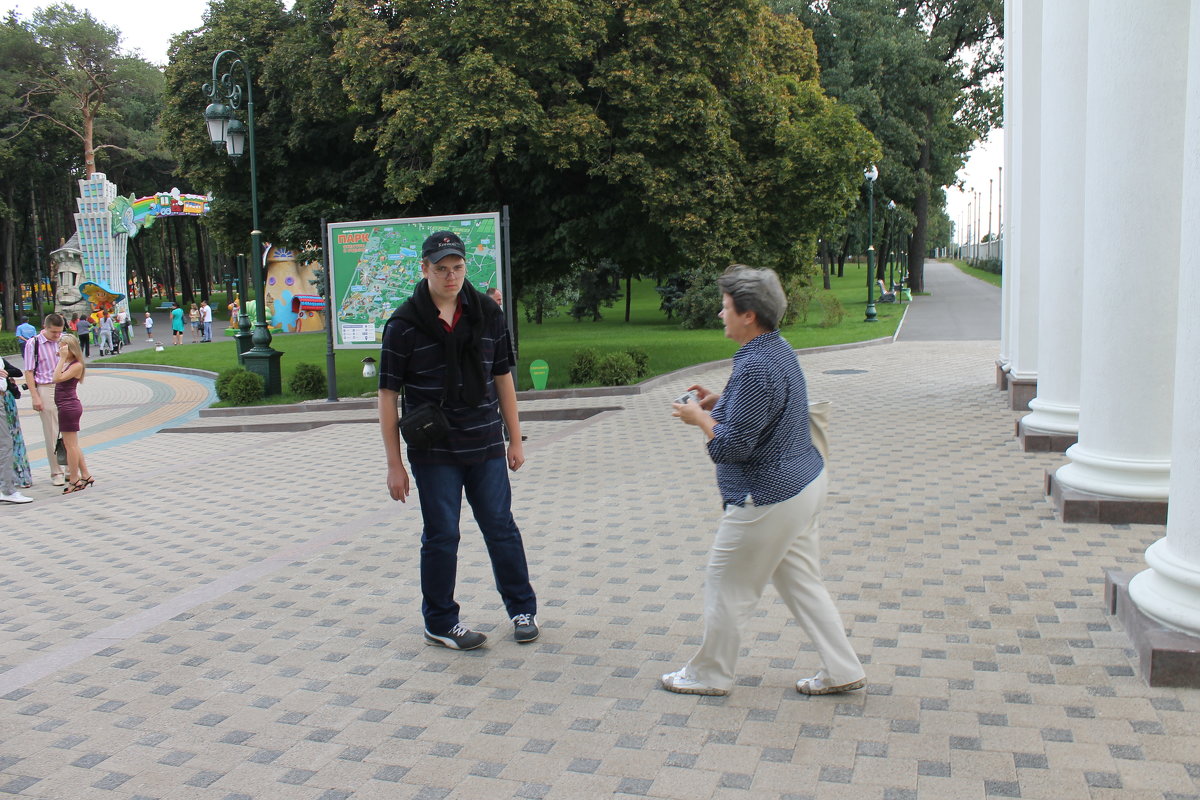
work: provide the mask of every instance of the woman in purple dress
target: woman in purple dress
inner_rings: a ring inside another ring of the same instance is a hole
[[[77,395],[77,386],[83,381],[85,370],[84,356],[78,338],[65,333],[59,340],[59,361],[54,371],[55,401],[58,412],[59,428],[67,454],[67,486],[62,490],[64,494],[83,490],[94,483],[87,467],[83,451],[79,443],[80,420],[82,413],[82,406]]]

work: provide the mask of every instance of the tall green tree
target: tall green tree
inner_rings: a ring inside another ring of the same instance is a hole
[[[923,289],[923,259],[928,245],[931,214],[944,207],[944,186],[953,184],[972,145],[999,123],[1002,100],[998,78],[1002,70],[1003,0],[773,0],[777,10],[796,15],[814,32],[822,74],[822,85],[829,93],[854,108],[863,124],[875,134],[883,147],[876,201],[896,200],[913,214],[910,273],[913,289]]]
[[[436,4],[418,0],[339,0],[338,14],[345,27],[336,53],[347,68],[347,85],[356,104],[373,112],[372,124],[358,133],[387,165],[387,188],[399,201],[430,212],[487,209],[506,204],[513,208],[515,270],[519,282],[549,278],[581,260],[595,265],[608,258],[625,273],[666,274],[687,265],[716,269],[736,260],[799,270],[811,255],[816,232],[827,219],[843,216],[853,202],[859,165],[878,154],[876,143],[848,111],[821,92],[813,40],[797,21],[775,15],[759,0],[682,4],[669,0],[527,0],[506,4],[475,0]]]

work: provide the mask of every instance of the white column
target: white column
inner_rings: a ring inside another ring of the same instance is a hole
[[[1085,265],[1079,441],[1066,452],[1070,462],[1055,473],[1060,485],[1086,492],[1131,499],[1166,500],[1170,467],[1172,402],[1178,296],[1185,89],[1187,70],[1188,0],[1161,0],[1133,5],[1126,0],[1093,0],[1089,9],[1086,161],[1084,247]]]
[[[1180,292],[1176,344],[1173,441],[1167,535],[1147,549],[1146,558],[1150,568],[1134,577],[1128,586],[1131,599],[1143,613],[1169,626],[1200,636],[1200,492],[1196,491],[1200,484],[1200,317],[1194,307],[1194,297],[1188,287],[1200,286],[1200,229],[1191,224],[1184,229],[1180,249]],[[1183,180],[1182,219],[1200,219],[1200,0],[1191,3]]]
[[[1011,357],[1010,335],[1011,325],[1013,270],[1014,258],[1013,243],[1019,231],[1019,224],[1014,224],[1020,217],[1015,211],[1021,207],[1014,189],[1018,184],[1015,167],[1015,157],[1019,116],[1016,105],[1017,100],[1015,87],[1019,82],[1019,61],[1017,57],[1021,44],[1018,22],[1021,0],[1007,0],[1004,4],[1004,23],[1007,34],[1004,51],[1005,79],[1003,87],[1003,125],[1005,133],[1004,145],[1003,206],[1002,274],[1000,350],[998,356],[998,366],[1007,370]]]
[[[1054,0],[1043,5],[1041,85],[1040,265],[1038,316],[1037,395],[1029,404],[1032,412],[1021,420],[1022,428],[1069,434],[1078,433],[1085,194],[1083,188],[1086,123],[1087,35],[1088,0]]]

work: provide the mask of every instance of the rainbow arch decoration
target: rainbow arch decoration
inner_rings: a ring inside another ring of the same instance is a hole
[[[150,228],[157,218],[171,216],[202,216],[208,213],[213,198],[211,194],[201,195],[181,193],[177,187],[168,192],[162,192],[139,198],[132,194],[128,197],[117,196],[108,206],[112,216],[112,227],[114,234],[123,232],[133,239],[142,228]]]

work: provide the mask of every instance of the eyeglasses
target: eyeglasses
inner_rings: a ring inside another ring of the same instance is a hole
[[[449,267],[445,265],[434,265],[432,268],[433,273],[439,277],[444,277],[450,274],[457,275],[465,274],[466,268],[465,263]]]

